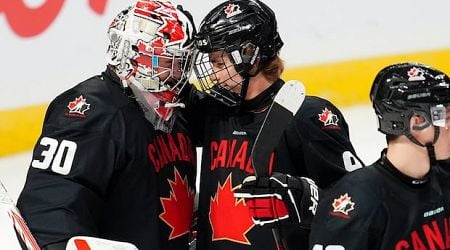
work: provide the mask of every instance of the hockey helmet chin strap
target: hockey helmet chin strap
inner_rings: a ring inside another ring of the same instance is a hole
[[[250,79],[251,76],[248,75],[245,77],[242,75],[244,79],[242,83],[242,86],[240,95],[242,99],[241,100],[241,104],[243,100],[245,100],[247,93],[249,83]]]
[[[266,65],[268,63],[264,64],[261,64],[260,60],[257,64],[256,70],[254,73],[250,73],[253,67],[249,69],[245,69],[241,71],[239,73],[244,80],[243,79],[240,95],[242,98],[244,101],[247,94],[247,93],[249,82],[251,77],[254,77],[261,72]],[[237,72],[239,72],[238,68],[236,68]]]
[[[417,145],[421,146],[422,147],[426,147],[430,161],[430,166],[434,165],[436,163],[436,159],[434,145],[438,138],[440,134],[440,131],[438,127],[434,126],[433,125],[434,131],[434,137],[433,142],[429,142],[425,144],[423,144],[416,139],[411,133],[407,133],[406,135],[408,139]],[[429,123],[425,123],[425,125],[419,126],[414,126],[413,129],[418,130],[422,130],[428,127]]]

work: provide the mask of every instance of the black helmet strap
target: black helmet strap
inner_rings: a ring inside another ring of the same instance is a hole
[[[431,142],[424,144],[420,143],[411,133],[407,133],[406,135],[408,139],[417,145],[421,146],[422,147],[426,147],[430,161],[430,165],[434,165],[434,164],[436,161],[434,145],[438,138],[440,134],[440,131],[438,127],[434,126],[433,125],[434,131],[434,137],[433,142]]]
[[[240,95],[242,99],[242,100],[246,100],[245,99],[247,92],[250,79],[251,76],[247,74],[244,74],[248,76],[243,76],[244,80],[242,83],[242,86]]]

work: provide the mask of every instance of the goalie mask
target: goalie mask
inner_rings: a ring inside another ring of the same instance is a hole
[[[175,118],[174,107],[185,107],[179,100],[179,95],[183,88],[187,84],[192,68],[193,42],[192,37],[195,31],[191,16],[180,7],[176,8],[169,1],[161,0],[141,0],[121,12],[112,22],[108,30],[109,44],[107,52],[107,60],[121,80],[124,87],[129,87],[144,110],[146,118],[158,129],[167,132],[171,130]]]
[[[194,69],[202,90],[218,100],[229,106],[239,105],[241,100],[245,97],[249,78],[260,72],[277,55],[283,44],[277,29],[277,24],[274,12],[266,5],[258,0],[231,0],[222,3],[208,13],[201,23],[196,39],[196,46],[199,53],[196,57]]]

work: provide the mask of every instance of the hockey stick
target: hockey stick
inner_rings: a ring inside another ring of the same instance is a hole
[[[18,209],[10,197],[1,181],[0,182],[0,249],[16,249],[41,250],[25,222]],[[67,242],[66,250],[87,250],[92,249],[115,250],[137,250],[136,246],[130,243],[85,236],[74,236]]]
[[[271,105],[257,136],[254,143],[251,154],[253,167],[255,171],[255,176],[267,176],[270,174],[269,167],[270,156],[277,145],[285,129],[304,101],[305,95],[305,89],[303,84],[297,81],[290,80],[284,84],[276,95],[272,104]]]
[[[8,194],[6,189],[0,180],[0,223],[1,227],[0,234],[0,240],[2,248],[5,247],[10,247],[14,246],[14,249],[18,249],[25,248],[29,250],[38,250],[40,249],[36,241],[32,235],[20,213],[13,201]]]
[[[275,97],[273,102],[271,105],[254,143],[251,154],[253,167],[255,171],[255,176],[268,176],[272,173],[269,168],[270,156],[279,142],[285,129],[299,109],[305,98],[305,89],[303,83],[296,81],[287,81],[281,88]],[[272,231],[278,250],[287,250],[287,246],[283,243],[277,228],[273,228]]]

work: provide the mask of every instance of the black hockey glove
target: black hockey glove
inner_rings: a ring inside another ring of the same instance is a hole
[[[251,215],[255,224],[260,225],[271,224],[279,222],[298,223],[302,226],[309,227],[312,219],[316,212],[319,198],[319,190],[315,183],[311,179],[303,177],[295,177],[285,174],[274,172],[271,176],[265,177],[261,177],[249,176],[245,178],[240,188],[235,191],[234,196],[237,198],[244,198],[248,207]]]

